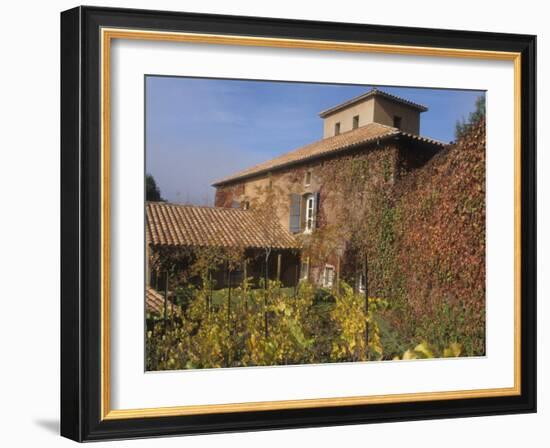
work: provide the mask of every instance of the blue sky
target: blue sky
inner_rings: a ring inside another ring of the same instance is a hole
[[[148,76],[146,80],[146,171],[154,176],[164,199],[173,202],[206,205],[213,205],[214,190],[210,185],[214,180],[322,138],[322,121],[317,114],[323,110],[368,91],[372,86],[229,80]],[[448,142],[454,139],[454,128],[457,120],[467,116],[474,109],[475,99],[484,92],[474,91],[376,86],[382,90],[427,106],[429,110],[421,114],[421,135]]]

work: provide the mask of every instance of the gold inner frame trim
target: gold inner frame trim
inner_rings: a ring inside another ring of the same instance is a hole
[[[148,31],[133,29],[101,28],[101,35],[101,222],[101,348],[101,420],[193,415],[236,412],[295,409],[406,402],[511,396],[521,394],[521,202],[521,53],[447,48],[293,39],[169,32]],[[110,384],[111,373],[110,366],[110,189],[110,49],[112,39],[122,39],[263,47],[391,54],[402,55],[480,59],[513,61],[514,65],[514,282],[514,387],[505,388],[413,393],[290,400],[147,408],[115,410],[110,408],[111,395]]]

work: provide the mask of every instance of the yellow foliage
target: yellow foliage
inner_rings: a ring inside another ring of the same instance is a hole
[[[418,355],[419,358],[431,358],[435,357],[427,342],[423,341],[414,348],[414,350]]]
[[[326,297],[326,301],[319,304],[314,286],[308,283],[301,283],[296,292],[282,289],[279,282],[269,281],[265,289],[249,289],[246,285],[232,290],[232,306],[224,300],[213,307],[209,304],[209,289],[195,289],[193,298],[185,308],[176,306],[165,324],[161,319],[146,331],[147,361],[147,370],[161,370],[295,364],[326,362],[344,362],[382,360],[385,355],[380,328],[375,318],[376,313],[389,305],[385,300],[378,298],[368,298],[368,313],[364,295],[355,293],[349,285],[340,282],[339,289]],[[413,348],[406,350],[400,358],[404,360],[436,357],[437,354],[427,341],[422,341]],[[446,357],[459,357],[462,353],[462,346],[454,341],[441,354]]]
[[[451,343],[449,347],[445,348],[443,354],[444,357],[458,357],[461,355],[462,351],[462,345],[456,342],[452,343]]]

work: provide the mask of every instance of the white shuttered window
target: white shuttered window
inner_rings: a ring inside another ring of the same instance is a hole
[[[315,210],[314,197],[313,195],[306,195],[305,214],[305,227],[304,232],[309,233],[313,231],[314,225]]]

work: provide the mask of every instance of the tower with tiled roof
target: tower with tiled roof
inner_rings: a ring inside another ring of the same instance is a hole
[[[420,114],[428,109],[424,106],[374,88],[370,91],[323,111],[319,114],[323,121],[323,137],[328,138],[372,123],[376,123],[393,127],[408,133],[419,135],[420,131]]]

